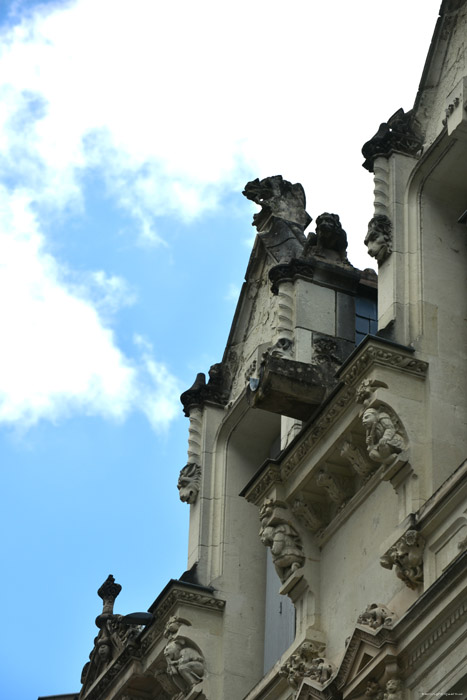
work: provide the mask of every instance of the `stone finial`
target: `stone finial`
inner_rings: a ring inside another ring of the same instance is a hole
[[[383,627],[388,628],[392,626],[396,618],[395,613],[391,613],[385,605],[373,603],[368,605],[364,612],[358,617],[358,624],[371,627],[373,629],[377,630]]]
[[[303,252],[303,258],[313,257],[320,258],[327,262],[343,264],[350,266],[347,256],[347,235],[342,226],[338,215],[326,212],[317,217],[316,222],[316,232],[308,236]]]
[[[380,560],[381,566],[390,570],[394,567],[396,574],[409,588],[414,589],[423,583],[423,555],[425,543],[424,538],[415,530],[408,530],[386,553]]]
[[[189,504],[193,504],[196,502],[201,482],[201,467],[195,463],[188,463],[180,472],[177,487],[179,491],[180,500]]]
[[[283,584],[292,574],[303,566],[305,559],[302,542],[296,529],[290,524],[285,504],[267,498],[260,510],[261,529],[259,533],[262,543],[271,549],[272,558],[277,574]]]
[[[112,575],[109,575],[104,583],[100,587],[97,592],[98,596],[103,600],[103,608],[102,615],[113,614],[113,609],[115,600],[122,590],[122,586],[116,582]]]
[[[377,132],[362,148],[362,153],[365,158],[363,167],[372,172],[374,168],[374,161],[378,156],[387,157],[394,151],[398,151],[410,155],[416,155],[421,149],[423,145],[423,140],[421,136],[417,131],[413,118],[413,114],[412,110],[406,113],[400,108],[385,122],[381,124]]]
[[[379,264],[382,264],[390,255],[392,251],[392,223],[388,216],[382,214],[378,214],[369,221],[368,230],[364,242],[368,249],[368,254],[376,259]]]
[[[167,673],[177,688],[185,695],[196,685],[202,681],[205,673],[205,661],[202,652],[194,642],[186,637],[179,634],[179,631],[182,626],[192,626],[188,620],[173,615],[168,621],[164,630],[164,637],[168,640],[163,652],[167,663]]]

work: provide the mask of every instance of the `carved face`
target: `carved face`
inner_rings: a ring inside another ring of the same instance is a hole
[[[109,645],[107,643],[99,645],[97,652],[98,650],[98,655],[100,660],[102,661],[106,661],[110,659],[111,655],[111,650]]]
[[[368,428],[372,426],[377,420],[377,414],[375,410],[373,409],[367,409],[364,413],[362,418],[362,422],[365,427]]]
[[[369,255],[377,259],[378,263],[382,263],[391,254],[391,229],[392,227],[390,219],[384,215],[379,215],[372,218],[368,226],[368,231],[364,241],[365,245],[367,246]]]

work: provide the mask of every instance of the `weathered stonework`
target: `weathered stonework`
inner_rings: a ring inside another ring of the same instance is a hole
[[[179,492],[180,500],[189,504],[193,504],[196,502],[200,486],[201,478],[201,467],[197,464],[193,463],[189,463],[184,467],[183,467],[180,473],[177,485]]]
[[[286,504],[268,499],[263,504],[260,510],[261,529],[259,535],[263,544],[271,549],[273,562],[277,573],[283,584],[291,575],[303,566],[305,559],[302,542],[299,535],[294,526],[290,523],[290,519],[287,511]]]
[[[408,530],[386,553],[380,560],[381,566],[390,570],[394,567],[396,575],[410,588],[414,589],[423,583],[423,555],[425,544],[424,538],[415,530]]]

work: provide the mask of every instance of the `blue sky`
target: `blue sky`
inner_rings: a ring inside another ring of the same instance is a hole
[[[183,417],[178,395],[222,356],[253,239],[251,219],[255,207],[240,195],[246,180],[278,173],[305,186],[309,213],[314,219],[325,210],[338,213],[349,238],[349,258],[358,267],[374,266],[362,243],[372,212],[372,178],[361,166],[360,147],[396,109],[412,107],[440,0],[338,0],[332,3],[292,0],[286,5],[273,0],[174,2],[103,0],[35,1],[0,0],[0,326],[0,408],[2,615],[0,697],[13,700],[78,691],[80,673],[92,647],[100,601],[95,592],[110,572],[123,587],[115,611],[125,613],[147,609],[169,579],[178,577],[186,567],[188,506],[179,502],[176,481],[186,458],[188,421]]]

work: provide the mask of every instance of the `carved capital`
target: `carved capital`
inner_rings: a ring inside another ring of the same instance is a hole
[[[389,157],[394,150],[409,155],[415,156],[421,151],[423,144],[423,138],[418,132],[417,128],[414,121],[412,110],[406,113],[401,108],[390,117],[387,122],[381,124],[377,132],[362,148],[362,153],[365,158],[363,167],[372,172],[374,168],[374,161],[378,156]]]
[[[425,541],[418,531],[412,529],[407,531],[386,553],[380,560],[380,564],[385,568],[392,570],[394,567],[396,575],[410,588],[414,589],[423,583],[423,554],[425,545]]]

